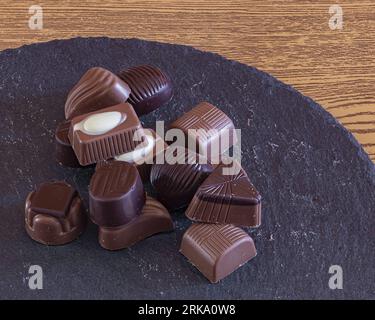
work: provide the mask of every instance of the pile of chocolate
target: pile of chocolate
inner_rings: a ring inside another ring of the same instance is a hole
[[[223,154],[238,141],[233,121],[218,108],[207,102],[200,103],[171,124],[168,128],[181,130],[186,144],[176,147],[172,141],[168,144],[154,130],[142,127],[139,117],[153,111],[169,101],[173,94],[171,80],[164,72],[153,66],[144,65],[125,70],[116,75],[109,71],[98,67],[89,69],[68,94],[65,106],[65,121],[58,125],[55,136],[57,161],[63,166],[76,167],[96,165],[89,187],[89,217],[99,228],[99,243],[104,249],[115,250],[127,248],[144,239],[158,233],[172,231],[174,227],[169,211],[184,209],[187,217],[194,222],[187,230],[182,239],[180,250],[211,282],[217,282],[254,257],[256,252],[253,240],[241,227],[258,227],[261,222],[261,197],[238,162],[232,161],[231,166],[236,169],[229,174],[224,171],[230,167]],[[42,184],[26,198],[25,219],[27,233],[34,240],[47,245],[62,245],[74,240],[84,231],[88,220],[81,198],[75,189],[64,181],[55,181]],[[216,142],[221,140],[228,134],[228,144],[218,149],[219,162],[214,161],[209,151],[203,157],[199,150],[210,150]],[[146,194],[144,187],[149,182],[156,192],[157,200]],[[203,135],[193,137],[190,129],[205,130]],[[191,138],[197,143],[192,149],[188,142]],[[161,157],[163,161],[156,161]]]

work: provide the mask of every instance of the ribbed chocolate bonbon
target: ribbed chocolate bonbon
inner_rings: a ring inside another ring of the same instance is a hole
[[[172,98],[173,92],[172,83],[168,76],[157,67],[149,65],[139,65],[123,71],[119,73],[119,77],[128,84],[131,90],[129,97],[128,102],[132,104],[136,112],[140,116],[149,113],[166,103]]]
[[[209,175],[213,170],[213,166],[202,156],[200,161],[198,155],[190,150],[178,147],[174,149],[170,146],[165,152],[165,164],[154,164],[151,169],[150,180],[157,193],[157,199],[164,204],[170,210],[182,208],[187,206],[200,185]],[[177,163],[171,164],[171,159],[174,158]]]
[[[126,102],[130,93],[130,89],[128,85],[118,77],[110,71],[100,67],[95,67],[88,70],[71,90],[68,95],[65,105],[65,115],[66,119],[71,119],[77,116],[99,110],[100,109]]]

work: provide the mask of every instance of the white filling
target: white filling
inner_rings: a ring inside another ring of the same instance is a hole
[[[84,119],[80,122],[74,125],[74,131],[79,130],[89,135],[98,135],[103,134],[113,129],[126,120],[126,115],[120,112],[116,111],[107,112],[99,113],[92,115]]]
[[[145,135],[146,139],[147,140],[143,143],[137,146],[133,151],[117,156],[115,156],[115,160],[128,162],[133,163],[133,162],[137,162],[143,159],[151,152],[154,147],[155,143],[155,138],[151,135]]]

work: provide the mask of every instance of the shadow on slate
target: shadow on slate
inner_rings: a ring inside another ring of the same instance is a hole
[[[373,164],[353,136],[315,102],[265,73],[254,68],[185,46],[165,44],[134,39],[76,38],[26,46],[0,52],[0,124],[1,144],[0,161],[2,168],[0,180],[0,298],[102,298],[167,299],[190,298],[199,299],[294,298],[375,298],[375,170]],[[263,219],[261,228],[248,231],[254,238],[258,251],[257,257],[219,283],[212,286],[178,251],[181,236],[190,223],[181,212],[173,214],[177,231],[152,237],[127,250],[109,252],[101,248],[97,241],[97,228],[92,224],[78,241],[61,247],[47,247],[34,242],[28,238],[24,229],[24,201],[28,193],[43,181],[62,178],[77,187],[87,204],[88,184],[94,169],[72,169],[61,167],[54,161],[54,128],[64,117],[64,104],[68,91],[88,68],[98,65],[118,73],[123,68],[146,63],[158,66],[171,75],[175,88],[174,98],[168,105],[142,118],[145,126],[154,126],[156,120],[172,121],[203,99],[220,107],[242,131],[243,166],[263,196]],[[35,264],[42,266],[44,273],[44,290],[28,289],[28,267]],[[331,290],[328,285],[330,265],[341,265],[344,272],[343,290]]]

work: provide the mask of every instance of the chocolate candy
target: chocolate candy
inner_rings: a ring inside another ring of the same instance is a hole
[[[152,167],[150,177],[150,181],[157,193],[157,199],[164,204],[170,210],[182,208],[188,205],[200,185],[209,175],[213,170],[213,166],[207,162],[207,161],[202,155],[200,162],[197,154],[187,149],[178,147],[173,150],[170,146],[165,153],[165,164],[154,164]],[[176,164],[169,164],[172,157],[176,157]]]
[[[168,76],[159,69],[153,66],[147,65],[141,65],[122,71],[119,75],[120,78],[130,86],[131,92],[129,96],[128,102],[132,104],[138,116],[140,116],[151,112],[170,100],[173,94],[172,85]]]
[[[143,130],[139,120],[132,106],[128,103],[124,103],[76,117],[72,119],[69,134],[69,139],[71,143],[80,164],[85,165],[112,158],[117,155],[132,151],[142,142]]]
[[[188,218],[194,221],[201,221],[199,222],[230,224],[253,227],[258,227],[261,223],[261,197],[259,193],[252,184],[244,170],[240,167],[237,174],[223,174],[224,165],[219,165],[213,172],[201,185],[198,189],[185,213]],[[236,161],[233,166],[240,166]]]
[[[140,215],[136,217],[128,223],[122,226],[113,228],[99,227],[99,242],[102,247],[109,250],[117,250],[127,248],[144,239],[154,234],[173,230],[173,222],[166,208],[162,206],[162,204],[152,198],[147,196],[145,204]]]
[[[40,185],[37,189],[29,194],[26,200],[25,209],[25,227],[28,234],[32,239],[43,244],[52,245],[61,245],[72,241],[78,237],[84,230],[86,226],[87,218],[82,201],[77,192],[68,184],[62,181],[57,182],[51,182]]]
[[[80,165],[68,138],[68,135],[70,127],[70,121],[63,121],[57,126],[55,134],[55,152],[56,160],[62,165],[70,167],[80,167]]]
[[[224,278],[251,259],[256,256],[256,249],[252,238],[245,232],[241,229],[232,225],[221,225],[196,223],[191,225],[184,235],[181,244],[180,251],[210,282],[215,283]]]
[[[122,161],[111,161],[97,169],[91,179],[89,189],[90,216],[92,221],[99,226],[108,227],[115,227],[123,225],[127,223],[140,214],[145,202],[145,193],[141,179],[135,166]]]
[[[130,92],[129,86],[114,74],[106,69],[98,67],[95,67],[88,70],[79,81],[71,90],[68,95],[65,106],[65,115],[66,119],[71,119],[77,116],[118,104],[126,102],[129,96]]]
[[[141,144],[136,147],[136,149],[130,152],[117,156],[112,160],[108,160],[97,162],[96,169],[100,168],[104,164],[109,161],[124,161],[129,163],[133,163],[137,168],[141,177],[143,182],[148,182],[150,178],[150,173],[153,161],[158,154],[164,151],[167,147],[167,145],[161,137],[157,135],[155,131],[151,129],[144,129],[145,141]]]
[[[186,138],[185,145],[190,147],[191,145],[194,146],[193,151],[203,154],[210,160],[214,159],[219,162],[220,155],[227,151],[231,146],[237,142],[237,137],[233,122],[224,112],[207,102],[202,102],[175,121],[170,125],[170,129],[179,129],[183,131]]]

